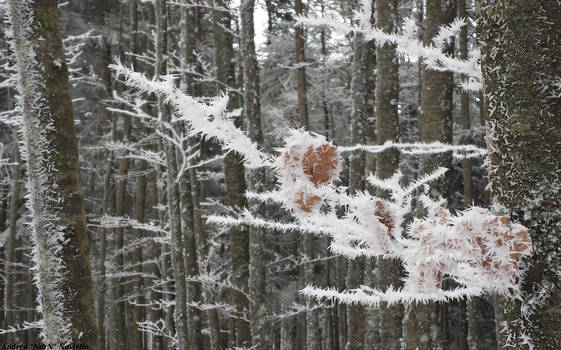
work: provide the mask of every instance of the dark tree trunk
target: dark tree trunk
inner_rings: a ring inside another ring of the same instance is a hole
[[[244,114],[247,132],[252,141],[260,145],[263,143],[263,134],[261,126],[259,68],[255,50],[254,12],[255,0],[241,0],[241,48],[244,77]],[[252,227],[249,231],[249,252],[250,256],[249,273],[249,293],[252,300],[249,306],[249,317],[252,321],[251,326],[252,346],[259,350],[268,350],[270,346],[270,335],[268,330],[269,326],[266,321],[267,309],[265,288],[266,276],[266,270],[264,242],[265,230]],[[250,170],[248,177],[248,190],[258,192],[264,189],[265,177],[264,168]],[[259,213],[259,204],[251,201],[249,202],[251,212]]]
[[[24,115],[23,131],[28,173],[29,206],[32,211],[37,270],[37,286],[42,294],[42,314],[46,321],[43,330],[44,340],[48,342],[70,341],[88,344],[90,349],[98,349],[98,338],[93,296],[88,237],[86,229],[83,196],[81,191],[78,152],[74,122],[74,116],[58,16],[58,0],[37,0],[30,5],[30,14],[22,2],[10,0],[9,5],[15,43],[22,108]],[[33,20],[32,27],[28,29],[26,20],[30,15]]]
[[[479,37],[482,43],[482,66],[488,130],[487,139],[491,147],[491,163],[490,176],[492,196],[501,207],[501,214],[509,214],[512,221],[519,222],[528,228],[533,242],[534,253],[523,266],[528,268],[522,284],[522,306],[519,300],[508,302],[506,308],[509,333],[515,349],[528,349],[521,334],[528,335],[536,350],[561,348],[561,292],[559,288],[559,268],[561,264],[561,253],[558,248],[561,231],[561,198],[559,194],[561,166],[561,112],[559,78],[561,72],[559,43],[561,39],[561,5],[555,1],[533,1],[515,0],[507,2],[478,0],[478,25]],[[532,305],[529,311],[522,312],[527,305]]]
[[[394,45],[386,44],[377,48],[376,56],[377,62],[376,100],[376,135],[378,144],[383,144],[387,141],[398,141],[398,127],[399,123],[398,114],[399,85],[398,70],[398,60]],[[380,334],[380,349],[399,350],[401,346],[400,341],[402,330],[403,306],[399,304],[390,306],[382,302],[380,306],[380,322],[379,326]],[[378,287],[384,290],[391,286],[398,288],[401,284],[401,262],[397,259],[390,259],[378,258]],[[393,32],[397,27],[397,0],[376,0],[376,23],[378,27],[389,33]],[[399,156],[397,149],[390,149],[377,155],[376,162],[376,175],[382,179],[390,177],[398,170]]]
[[[230,346],[244,347],[251,345],[251,337],[249,323],[242,317],[236,317],[246,314],[249,307],[249,300],[245,294],[237,290],[248,292],[249,241],[249,232],[246,226],[230,228],[230,259],[232,270],[231,282],[239,289],[231,289],[229,297],[230,301],[236,308],[237,315],[229,320],[230,325]],[[216,47],[215,53],[217,68],[217,77],[219,81],[225,83],[228,88],[234,89],[240,86],[235,78],[235,72],[233,42],[232,34],[222,28],[231,28],[231,13],[220,11],[213,11],[213,25]],[[237,209],[245,208],[248,204],[244,194],[247,188],[245,178],[245,171],[242,157],[234,152],[229,152],[226,156],[224,161],[228,204]],[[234,109],[242,107],[242,97],[235,93],[230,96],[230,108]],[[243,117],[238,117],[235,121],[235,126],[241,128],[243,124]],[[219,6],[226,7],[227,3],[220,0],[214,3]]]

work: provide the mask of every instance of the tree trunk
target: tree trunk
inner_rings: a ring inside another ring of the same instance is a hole
[[[399,95],[398,60],[394,45],[386,44],[377,48],[376,56],[377,62],[376,100],[376,118],[377,144],[383,144],[387,141],[398,141],[399,134],[398,103]],[[389,306],[385,303],[381,303],[379,312],[380,316],[380,349],[399,350],[401,346],[400,341],[402,330],[403,306],[399,304]],[[398,288],[401,284],[401,262],[397,259],[390,259],[378,258],[378,285],[383,291],[391,286]],[[378,27],[389,33],[395,31],[397,27],[397,0],[376,0],[376,23]],[[376,162],[376,175],[382,179],[390,177],[398,170],[399,160],[399,152],[395,149],[390,149],[377,155]]]
[[[469,93],[463,90],[460,93],[460,104],[461,120],[463,131],[467,134],[461,142],[467,144],[473,142],[470,133],[470,120]],[[466,207],[470,207],[473,203],[472,183],[472,167],[470,159],[464,159],[463,164],[464,190],[464,203]],[[459,54],[461,59],[468,59],[468,46],[467,25],[461,28],[459,35]],[[466,0],[458,0],[458,17],[466,19]],[[466,79],[466,77],[462,75],[461,79]]]
[[[181,222],[181,213],[177,181],[177,167],[175,150],[175,146],[169,141],[164,141],[164,145],[166,162],[167,184],[167,202],[169,214],[169,224],[171,235],[171,240],[170,244],[173,273],[175,288],[175,304],[173,318],[175,325],[175,333],[177,340],[176,349],[181,350],[190,348],[190,341],[188,333],[187,320],[186,287],[186,282],[185,263],[183,255],[183,240]],[[162,74],[166,74],[166,64],[164,60],[164,56],[167,52],[165,34],[167,30],[167,13],[166,8],[167,4],[167,0],[155,0],[156,27],[156,55],[155,78],[157,79]],[[171,117],[168,107],[165,105],[162,97],[158,95],[158,114],[162,116],[163,123],[170,123]],[[168,133],[172,138],[170,131],[163,131]]]
[[[132,306],[132,317],[130,326],[129,345],[130,349],[142,349],[143,341],[142,332],[139,330],[138,323],[143,321],[142,308],[140,305],[144,303],[144,299],[142,295],[142,288],[143,284],[142,275],[142,245],[133,250],[131,257],[132,272],[134,273],[132,285],[132,291],[134,298],[134,303]],[[136,171],[135,194],[134,211],[135,219],[140,223],[144,223],[145,219],[145,208],[146,188],[147,186],[145,173],[147,169],[147,160],[140,159],[136,163]],[[130,29],[132,36],[132,63],[133,69],[137,70],[138,66],[135,54],[139,54],[138,39],[138,0],[132,0],[129,2],[130,10]],[[143,233],[141,229],[133,229],[134,239],[140,240]]]
[[[184,258],[187,278],[192,279],[199,275],[199,269],[197,247],[197,241],[194,228],[194,209],[191,191],[191,182],[189,174],[184,174],[180,180],[180,194],[182,226],[184,234],[184,244],[185,254]],[[191,350],[199,350],[203,349],[202,319],[202,313],[199,307],[189,305],[200,303],[202,299],[201,282],[191,280],[187,282],[187,312],[189,329],[189,336],[191,340]],[[181,39],[180,44],[182,69],[186,69],[188,65],[192,64],[194,60],[194,50],[195,44],[193,22],[191,10],[186,8],[181,8],[181,16],[180,33]],[[192,79],[188,73],[181,74],[181,89],[187,93],[192,93]]]
[[[300,122],[300,127],[309,130],[308,110],[307,101],[307,93],[306,70],[304,65],[305,61],[305,38],[302,26],[297,26],[294,28],[295,34],[295,66],[297,66],[297,85],[298,107]],[[298,16],[303,14],[303,9],[302,0],[295,0],[295,14]]]
[[[468,330],[467,339],[469,350],[497,350],[497,334],[495,330],[496,325],[493,319],[493,307],[486,297],[477,297],[470,300],[467,305]],[[500,324],[496,327],[500,330],[503,327]]]
[[[452,143],[452,104],[453,74],[448,72],[440,72],[423,67],[422,72],[420,135],[421,142],[433,142],[438,141],[446,143]],[[408,314],[404,323],[404,337],[407,349],[431,350],[434,346],[448,347],[446,326],[447,310],[447,305],[429,302],[423,305],[413,304],[409,307]],[[439,30],[440,25],[449,23],[453,16],[452,10],[453,5],[451,0],[426,0],[426,15],[424,25],[424,43],[429,45]],[[435,169],[437,165],[451,168],[451,155],[447,154],[442,156],[431,156],[424,159],[421,171],[426,173]],[[431,195],[447,197],[451,194],[450,185],[450,170],[445,180],[438,184]]]
[[[96,303],[96,307],[98,319],[99,345],[102,350],[106,349],[106,328],[105,328],[107,288],[106,269],[107,245],[107,233],[111,230],[104,227],[99,227],[98,231],[99,243],[98,271]],[[113,215],[115,211],[115,199],[113,177],[114,153],[106,149],[103,152],[102,158],[105,163],[103,178],[103,195],[101,212],[101,216],[106,215]],[[111,94],[111,75],[109,70],[109,66],[111,58],[111,48],[107,38],[102,34],[101,40],[103,44],[97,52],[99,59],[96,72],[101,78],[101,85],[98,89],[97,93],[101,99],[107,99]],[[104,135],[110,134],[110,139],[115,141],[115,122],[111,114],[104,105],[101,110],[99,133],[100,139]],[[104,4],[96,4],[94,11],[94,22],[100,31],[103,33],[102,29],[105,24],[105,8]]]
[[[496,210],[527,227],[533,242],[534,254],[523,265],[527,270],[522,283],[522,298],[508,302],[506,308],[508,328],[513,349],[528,349],[526,338],[521,336],[529,336],[536,350],[561,348],[561,294],[558,274],[561,261],[561,253],[558,248],[561,231],[561,198],[559,194],[561,166],[561,105],[558,98],[561,92],[559,81],[561,72],[559,43],[561,39],[561,5],[555,1],[531,1],[515,0],[507,2],[480,0],[478,4],[478,24],[479,36],[482,42],[482,70],[484,81],[484,94],[486,105],[487,139],[491,153],[490,184]]]
[[[366,140],[365,132],[368,118],[374,114],[375,87],[372,78],[374,73],[375,53],[373,41],[365,42],[360,34],[355,34],[354,45],[353,73],[351,91],[353,103],[351,134],[351,144],[364,144]],[[355,304],[347,305],[347,337],[346,350],[364,349],[366,332],[365,324],[366,312],[364,306]],[[365,158],[361,151],[357,151],[350,154],[349,192],[354,193],[365,189]],[[346,283],[346,289],[358,288],[364,282],[365,263],[363,258],[349,259]]]
[[[32,2],[9,0],[9,8],[15,44],[19,81],[20,105],[24,115],[22,132],[24,144],[23,154],[27,163],[28,183],[28,204],[33,220],[32,224],[34,247],[33,257],[36,268],[35,281],[40,293],[39,305],[44,321],[42,337],[45,342],[56,344],[63,342],[85,343],[92,349],[98,349],[98,338],[94,304],[88,240],[85,222],[84,204],[79,179],[79,163],[72,103],[69,88],[68,76],[58,18],[58,2],[54,0],[39,0]]]
[[[308,112],[306,70],[304,65],[305,63],[305,36],[303,28],[299,26],[294,27],[295,35],[295,60],[294,62],[297,67],[297,89],[298,111],[300,124],[299,127],[305,130],[310,130]],[[319,340],[316,336],[316,331],[318,327],[318,315],[313,311],[306,311],[304,315],[299,316],[300,322],[304,320],[301,331],[305,333],[305,342],[307,350],[314,350],[318,348]],[[314,242],[314,237],[309,234],[304,234],[303,238],[302,247],[303,253],[306,259],[313,259],[314,254],[313,250]],[[303,281],[305,285],[314,283],[313,273],[314,267],[314,263],[305,263],[303,267]],[[303,15],[303,5],[301,0],[295,0],[295,15]],[[307,299],[304,301],[309,309],[313,306],[313,300]]]
[[[114,305],[111,309],[113,313],[112,318],[113,324],[110,331],[110,342],[111,348],[123,349],[128,347],[127,324],[126,320],[127,312],[124,283],[125,285],[125,278],[113,277],[113,301]],[[119,170],[118,170],[115,193],[115,217],[123,217],[125,214],[127,199],[127,181],[129,164],[128,151],[123,150],[118,158]],[[112,241],[113,267],[112,272],[116,274],[123,271],[125,260],[123,249],[124,245],[124,227],[121,226],[114,229],[114,236]],[[122,142],[125,144],[129,144],[131,140],[131,116],[123,113]],[[134,28],[129,28],[133,33],[133,37],[136,37]]]
[[[247,132],[252,141],[260,145],[264,142],[261,124],[259,69],[255,49],[254,12],[255,0],[241,0],[241,47],[244,78],[244,114]],[[251,322],[251,328],[252,346],[259,350],[270,350],[270,336],[266,322],[267,310],[265,289],[266,271],[264,240],[265,230],[253,227],[249,229],[249,252],[250,256],[249,273],[249,292],[251,299],[249,307],[249,318]],[[264,168],[250,170],[247,179],[248,191],[260,192],[264,190],[265,176]],[[259,203],[250,200],[249,206],[252,212],[259,213]]]
[[[130,347],[133,349],[143,349],[142,333],[138,327],[138,323],[143,321],[142,307],[140,305],[144,304],[143,290],[143,280],[142,276],[143,270],[142,266],[143,258],[142,246],[138,246],[132,253],[132,259],[133,271],[136,275],[134,276],[133,289],[134,300],[137,305],[133,305],[133,310],[130,340]],[[135,219],[140,223],[144,223],[145,219],[145,212],[146,190],[147,186],[145,173],[147,169],[147,160],[138,160],[136,168],[137,174],[135,189],[136,196],[135,201]],[[134,229],[135,234],[134,237],[138,240],[142,239],[142,229]]]
[[[249,323],[242,316],[246,316],[249,306],[249,301],[246,295],[248,291],[249,241],[249,232],[246,226],[230,228],[230,262],[232,270],[231,279],[236,289],[231,289],[229,299],[231,304],[235,306],[237,315],[229,321],[231,325],[229,333],[231,347],[249,347],[251,343],[251,337]],[[235,67],[234,63],[233,38],[231,33],[223,28],[231,28],[231,13],[222,11],[213,11],[213,28],[216,47],[215,54],[217,66],[217,80],[226,84],[227,88],[234,89],[239,86],[235,78]],[[225,157],[224,163],[228,204],[237,209],[245,208],[247,204],[245,193],[247,187],[245,177],[245,171],[242,157],[234,152],[229,152]],[[234,93],[231,97],[230,108],[234,109],[242,107],[242,97]],[[235,121],[235,126],[241,128],[243,124],[243,117],[238,117]],[[215,6],[226,7],[227,3],[221,0],[217,0]]]

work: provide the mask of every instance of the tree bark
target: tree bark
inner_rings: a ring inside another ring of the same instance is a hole
[[[190,340],[191,350],[198,350],[203,349],[203,342],[202,325],[203,321],[201,309],[193,305],[201,302],[202,298],[202,290],[200,282],[192,280],[199,275],[199,256],[197,250],[198,243],[195,232],[194,223],[194,204],[191,191],[192,191],[191,180],[189,174],[184,174],[180,180],[180,193],[182,225],[185,251],[184,258],[187,278],[191,280],[187,282],[186,286],[187,290],[187,305],[188,328]],[[193,16],[190,9],[186,8],[181,8],[180,36],[181,64],[182,69],[185,69],[194,62],[195,39],[194,30],[195,32]],[[181,89],[187,93],[193,93],[192,77],[184,71],[181,76]]]
[[[134,301],[132,319],[131,332],[129,344],[132,349],[143,349],[143,340],[142,333],[138,327],[138,323],[143,321],[143,314],[141,305],[144,303],[143,288],[143,280],[142,276],[143,270],[142,266],[143,258],[142,246],[138,246],[132,253],[132,259],[133,271],[136,275],[133,284],[133,291]],[[145,211],[146,193],[147,185],[145,173],[147,169],[147,160],[138,160],[136,167],[137,176],[135,186],[135,219],[140,223],[145,223]],[[134,238],[141,241],[143,233],[141,229],[134,229]]]
[[[398,113],[399,85],[398,71],[399,65],[394,45],[384,44],[376,49],[377,69],[376,94],[376,120],[377,144],[383,144],[387,141],[398,141],[399,124]],[[380,334],[380,349],[399,350],[401,346],[400,341],[402,330],[403,306],[398,304],[392,306],[382,303],[379,311],[380,322],[379,326]],[[397,259],[390,259],[378,258],[378,287],[384,290],[391,286],[398,288],[401,284],[401,262]],[[395,31],[397,27],[397,0],[376,0],[376,23],[378,27],[389,33]],[[399,160],[399,152],[395,149],[390,149],[377,155],[376,162],[376,175],[382,179],[390,177],[398,170]]]
[[[440,72],[422,67],[422,76],[420,130],[420,142],[433,142],[438,141],[446,143],[452,143],[452,114],[453,74],[448,72]],[[447,310],[447,305],[432,302],[425,304],[413,304],[409,307],[408,314],[404,323],[404,337],[407,349],[429,350],[438,345],[444,348],[448,347],[446,326]],[[424,43],[429,46],[438,32],[440,25],[449,23],[453,16],[452,8],[454,8],[453,1],[447,0],[426,0],[426,15],[424,25]],[[451,155],[446,154],[441,156],[431,156],[422,160],[421,171],[425,173],[432,171],[439,165],[451,168]],[[451,194],[450,186],[451,182],[449,170],[445,180],[440,182],[430,195],[447,197]]]
[[[497,339],[496,326],[493,317],[493,307],[486,297],[477,297],[470,300],[467,305],[468,330],[467,339],[469,350],[491,350],[502,349],[502,347],[497,347]],[[499,331],[502,327],[500,324],[497,327]]]
[[[167,200],[171,240],[170,244],[173,273],[175,288],[175,304],[173,318],[175,325],[175,333],[177,340],[176,349],[181,350],[190,348],[190,341],[187,324],[186,281],[185,263],[183,255],[183,240],[181,222],[181,212],[179,198],[177,179],[177,167],[175,150],[175,146],[169,141],[164,141],[164,146],[166,162],[167,184]],[[167,13],[166,8],[167,4],[167,0],[155,0],[156,27],[156,54],[155,79],[159,78],[161,74],[165,74],[167,70],[164,56],[167,52],[165,34],[167,30]],[[163,99],[160,95],[158,98],[158,112],[162,117],[162,122],[170,124],[171,116],[168,108],[164,103]],[[170,137],[172,137],[170,130],[162,132],[168,132]]]
[[[300,126],[306,130],[309,130],[308,110],[307,101],[307,93],[306,70],[304,65],[305,61],[305,41],[304,30],[301,25],[294,28],[295,34],[295,64],[297,67],[297,84],[298,106]],[[295,0],[295,5],[294,9],[297,16],[303,14],[303,7],[302,0]]]
[[[104,227],[99,227],[98,231],[99,243],[98,271],[96,303],[98,329],[99,335],[99,343],[100,349],[106,349],[106,330],[105,326],[107,289],[106,267],[107,247],[107,233],[111,230]],[[93,17],[94,23],[98,28],[101,33],[101,39],[102,43],[101,48],[96,48],[96,53],[99,57],[96,72],[101,78],[100,86],[96,92],[100,99],[107,99],[111,94],[111,75],[109,70],[109,66],[111,58],[111,48],[107,38],[103,33],[102,29],[105,24],[105,5],[97,3],[93,5]],[[113,177],[114,153],[105,148],[101,158],[105,163],[103,177],[103,191],[101,215],[113,215],[115,211],[115,199]],[[99,137],[109,134],[111,140],[115,140],[115,122],[104,104],[101,109],[99,133]]]
[[[110,342],[111,348],[123,349],[128,347],[127,324],[127,312],[124,283],[126,279],[118,277],[113,277],[113,301],[114,305],[111,309],[113,313],[112,318],[113,323],[110,332]],[[115,217],[123,217],[125,214],[127,199],[127,181],[129,165],[128,150],[123,150],[118,157],[119,170],[118,169],[115,193]],[[114,235],[111,248],[113,256],[113,273],[118,273],[124,270],[125,257],[122,251],[124,246],[124,227],[121,226],[114,229]],[[132,124],[130,115],[123,114],[122,141],[125,144],[129,144],[131,140],[131,130]],[[136,41],[136,32],[133,24],[130,29],[133,33],[133,42]]]
[[[230,262],[232,270],[231,280],[236,288],[230,291],[229,299],[231,304],[235,306],[237,315],[230,319],[229,341],[230,346],[249,347],[251,343],[251,337],[249,323],[242,316],[246,316],[249,308],[248,291],[249,241],[249,232],[247,227],[230,227]],[[216,46],[215,54],[217,67],[217,80],[226,84],[226,88],[234,89],[240,86],[235,78],[235,67],[234,62],[233,39],[232,33],[222,28],[231,28],[231,13],[222,11],[213,11],[213,28]],[[235,152],[229,152],[225,157],[224,163],[228,204],[237,210],[247,207],[247,201],[245,197],[245,192],[247,188],[243,163],[243,158]],[[242,108],[242,96],[235,94],[231,94],[230,109]],[[243,117],[239,116],[235,121],[235,126],[241,128],[243,124]],[[228,3],[221,0],[216,0],[215,6],[226,7]]]
[[[375,51],[373,42],[364,42],[361,34],[356,34],[354,41],[354,53],[351,91],[353,102],[351,133],[351,144],[364,144],[366,140],[365,131],[367,127],[367,121],[374,113],[375,88],[372,78],[374,73]],[[364,349],[366,330],[365,324],[366,312],[364,306],[355,304],[347,305],[347,335],[346,350]],[[349,192],[354,193],[365,189],[365,157],[362,152],[358,151],[350,154]],[[346,283],[346,289],[358,288],[364,282],[365,263],[363,258],[349,259]]]
[[[244,114],[247,131],[251,140],[259,145],[263,144],[263,135],[261,125],[259,70],[255,49],[254,12],[255,0],[241,0],[241,47],[244,78],[243,85],[244,89]],[[266,277],[266,270],[264,242],[265,230],[253,227],[249,229],[249,253],[250,257],[249,272],[249,292],[251,300],[249,307],[249,317],[251,321],[251,328],[252,346],[259,350],[266,350],[270,348],[270,336],[266,319],[267,311],[265,287]],[[248,190],[258,192],[264,190],[265,176],[264,168],[250,170],[247,178]],[[251,212],[259,213],[259,204],[250,200],[249,205]]]
[[[530,336],[535,350],[561,348],[561,292],[559,286],[559,268],[561,261],[561,253],[558,248],[561,230],[561,214],[558,209],[561,205],[560,187],[561,159],[558,152],[561,147],[561,108],[558,97],[561,92],[558,82],[561,72],[559,43],[561,39],[561,5],[555,1],[541,1],[537,2],[517,0],[502,2],[478,0],[478,33],[482,43],[482,70],[484,81],[484,96],[486,104],[487,139],[490,151],[490,184],[496,210],[527,227],[533,242],[533,256],[522,265],[526,270],[525,278],[521,281],[522,298],[507,303],[506,310],[509,334],[514,349],[529,349],[528,343],[522,335]]]
[[[25,147],[23,151],[27,164],[29,197],[28,205],[33,217],[34,262],[37,268],[35,281],[41,295],[39,308],[44,320],[42,335],[44,341],[55,344],[62,342],[86,343],[90,349],[98,349],[98,338],[94,304],[88,240],[86,228],[83,197],[80,185],[78,154],[72,103],[69,87],[68,76],[58,18],[58,2],[54,0],[37,0],[32,3],[10,0],[9,7],[14,38],[19,79],[20,102],[24,117],[22,133]]]

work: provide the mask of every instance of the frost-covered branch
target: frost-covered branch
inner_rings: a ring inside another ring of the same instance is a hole
[[[196,99],[183,93],[175,87],[173,76],[164,76],[159,80],[148,79],[145,75],[133,71],[118,62],[110,67],[115,70],[118,76],[124,76],[126,84],[143,92],[156,94],[162,96],[174,109],[175,117],[171,122],[172,124],[181,122],[187,123],[191,129],[191,134],[201,134],[218,139],[227,151],[235,151],[243,155],[248,167],[260,167],[271,163],[270,157],[258,149],[257,145],[250,140],[245,134],[234,125],[231,114],[226,111],[228,100],[227,96],[204,100]],[[168,129],[175,130],[171,125]]]
[[[345,303],[362,303],[373,307],[382,301],[391,303],[436,300],[446,300],[479,295],[484,292],[499,292],[505,294],[516,290],[520,274],[519,259],[531,253],[532,245],[526,228],[512,222],[506,217],[493,216],[488,210],[475,207],[453,215],[445,208],[443,200],[435,200],[421,194],[429,184],[441,178],[448,169],[440,168],[406,185],[401,185],[402,175],[398,172],[386,180],[370,175],[368,182],[390,194],[388,199],[378,198],[366,192],[349,195],[333,184],[340,171],[342,161],[337,148],[329,143],[321,136],[293,130],[275,163],[279,185],[277,190],[264,193],[247,193],[249,199],[278,202],[293,213],[295,221],[288,223],[266,220],[244,212],[238,218],[215,216],[208,217],[210,222],[223,226],[246,225],[284,232],[293,231],[329,236],[331,240],[330,248],[333,253],[352,258],[360,256],[381,256],[400,259],[406,271],[403,289],[380,291],[365,287],[343,292],[309,286],[303,293],[320,298],[336,298]],[[411,223],[404,225],[412,210],[411,203],[414,197],[418,198],[427,213],[421,217],[415,217]],[[454,290],[443,290],[442,285],[444,279],[452,279],[460,286]],[[427,147],[428,152],[450,152],[452,148],[439,146],[435,148]],[[344,215],[337,211],[344,207]]]
[[[364,40],[375,40],[377,46],[387,43],[395,44],[395,48],[398,53],[421,58],[428,68],[441,71],[450,71],[464,76],[468,79],[460,84],[466,90],[479,91],[482,87],[482,76],[479,62],[480,58],[479,50],[470,51],[467,61],[445,53],[449,39],[459,33],[461,27],[466,25],[464,19],[455,19],[451,24],[442,26],[430,45],[426,45],[418,39],[416,32],[417,26],[413,19],[405,20],[400,33],[387,33],[371,24],[370,19],[372,11],[372,0],[361,0],[360,10],[355,11],[354,23],[346,23],[335,17],[315,18],[310,18],[302,16],[297,16],[297,25],[328,27],[343,33],[359,33],[363,35]]]

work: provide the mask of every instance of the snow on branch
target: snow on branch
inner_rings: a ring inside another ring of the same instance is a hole
[[[480,58],[480,50],[474,50],[469,53],[467,60],[456,58],[446,53],[446,48],[449,39],[459,33],[461,27],[467,24],[464,19],[455,19],[451,24],[442,26],[430,45],[426,45],[418,39],[416,32],[417,25],[413,19],[406,19],[401,29],[402,33],[387,33],[371,24],[370,19],[372,11],[372,0],[361,0],[360,10],[355,12],[354,23],[345,23],[336,17],[313,18],[302,16],[296,16],[297,25],[328,27],[343,33],[361,33],[365,41],[374,40],[378,46],[387,43],[395,44],[396,52],[421,58],[428,68],[441,71],[449,71],[460,74],[467,78],[461,84],[464,90],[479,91],[482,87],[482,76],[479,62]]]
[[[263,193],[247,192],[247,198],[262,201],[273,201],[281,204],[294,215],[295,222],[286,223],[258,218],[245,211],[237,218],[218,216],[208,217],[209,222],[223,226],[246,225],[284,232],[295,231],[331,237],[331,252],[351,258],[362,256],[379,256],[400,259],[405,269],[404,286],[399,289],[392,288],[382,291],[363,286],[357,289],[342,292],[310,286],[302,290],[304,294],[320,299],[335,298],[346,303],[360,303],[376,307],[379,302],[425,302],[431,300],[441,301],[479,295],[485,292],[516,293],[518,281],[522,273],[519,264],[522,257],[531,254],[532,244],[526,228],[509,220],[507,216],[497,217],[486,209],[474,207],[453,215],[444,206],[445,200],[431,198],[420,193],[431,183],[441,178],[448,169],[440,168],[406,185],[401,185],[402,174],[398,172],[388,179],[380,179],[371,175],[367,181],[390,194],[387,200],[363,191],[349,196],[343,188],[338,188],[333,183],[340,173],[342,161],[339,150],[322,136],[294,130],[286,140],[286,146],[281,148],[274,164],[279,184],[277,190]],[[413,211],[411,203],[414,197],[418,198],[426,214],[415,218],[409,224],[405,224],[406,217]],[[453,280],[460,286],[453,290],[442,289],[445,278]],[[439,152],[449,152],[451,148],[438,146]],[[344,208],[344,215],[336,211]]]
[[[235,127],[231,114],[226,111],[228,97],[224,95],[213,99],[196,99],[183,93],[175,87],[173,76],[167,75],[158,80],[148,79],[144,74],[138,73],[120,63],[117,59],[115,64],[109,66],[120,76],[124,77],[127,85],[137,89],[142,92],[151,93],[163,97],[174,109],[175,117],[170,123],[187,123],[191,130],[191,134],[201,134],[218,139],[227,151],[235,151],[244,156],[247,166],[251,168],[261,167],[271,163],[269,156],[258,149],[257,145],[250,140],[241,130]],[[172,127],[167,128],[171,130],[176,130]]]
[[[2,335],[10,333],[14,333],[24,331],[37,329],[41,329],[43,326],[42,321],[38,321],[32,322],[24,321],[23,324],[7,325],[9,326],[5,329],[0,329],[0,335]]]
[[[377,154],[392,148],[399,150],[403,154],[413,155],[434,154],[451,152],[455,159],[459,159],[476,158],[487,155],[488,151],[475,145],[452,145],[439,142],[425,143],[396,143],[391,141],[387,141],[381,145],[360,145],[360,144],[338,148],[340,152],[351,152],[360,150],[365,152]]]
[[[360,145],[339,148],[328,142],[323,136],[293,129],[285,139],[285,146],[274,156],[264,153],[240,130],[235,127],[226,110],[228,98],[198,99],[185,95],[175,87],[173,76],[169,75],[157,80],[151,80],[118,63],[112,66],[130,87],[163,97],[174,108],[175,118],[169,123],[164,123],[159,116],[156,123],[172,132],[158,134],[183,151],[183,128],[176,128],[174,123],[184,123],[193,133],[217,138],[227,150],[236,151],[243,155],[249,167],[271,166],[277,175],[278,185],[275,191],[246,194],[248,198],[264,202],[271,201],[279,203],[293,214],[293,222],[272,221],[252,215],[249,211],[243,211],[237,217],[223,216],[209,216],[207,221],[223,227],[245,225],[284,232],[295,231],[331,237],[330,251],[352,259],[361,256],[381,256],[401,260],[405,270],[404,286],[399,289],[375,290],[365,286],[353,290],[342,292],[310,286],[303,291],[307,295],[322,299],[335,297],[344,302],[352,303],[357,302],[374,306],[381,302],[425,302],[429,300],[446,300],[492,292],[516,294],[518,281],[522,273],[519,267],[521,257],[531,254],[532,244],[526,228],[510,221],[508,217],[493,216],[489,210],[475,207],[452,215],[445,207],[444,200],[431,198],[423,195],[430,183],[439,180],[448,169],[440,168],[415,180],[407,185],[402,185],[402,174],[398,172],[388,179],[380,179],[371,175],[367,181],[389,194],[386,198],[377,197],[365,191],[347,195],[346,188],[334,184],[341,172],[343,159],[340,153],[360,150],[376,154],[392,147],[406,154],[419,155],[451,152],[456,158],[471,158],[486,155],[487,151],[472,145],[420,144],[388,143],[376,146]],[[410,34],[408,40],[397,34],[381,34],[389,36],[387,41],[420,46],[421,51],[440,52],[428,58],[439,64],[446,61],[437,46],[442,44],[460,27],[460,22],[454,22],[451,26],[443,29],[430,49],[416,42],[410,43],[414,35]],[[412,212],[412,200],[417,197],[424,208],[425,215],[406,221]],[[443,290],[444,279],[454,280],[458,286],[455,290]],[[470,72],[466,63],[453,61],[459,65],[455,71],[465,74]],[[358,30],[366,31],[366,24],[359,17]],[[478,72],[471,71],[472,77],[479,79]],[[372,36],[379,35],[377,29],[372,29]],[[138,107],[135,113],[142,114]]]
[[[99,220],[100,224],[99,225],[104,228],[109,228],[130,227],[136,229],[157,233],[161,234],[165,236],[169,236],[169,231],[153,223],[143,223],[131,218],[125,217],[118,217],[114,216],[104,215]]]

